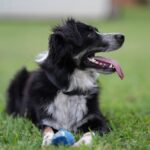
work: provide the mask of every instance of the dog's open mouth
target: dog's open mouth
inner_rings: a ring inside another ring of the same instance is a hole
[[[117,61],[103,57],[99,56],[95,56],[95,54],[90,55],[92,54],[89,55],[87,56],[84,62],[85,65],[89,67],[98,69],[101,72],[107,74],[115,72],[117,73],[121,80],[124,78],[124,74],[120,66],[117,62]]]

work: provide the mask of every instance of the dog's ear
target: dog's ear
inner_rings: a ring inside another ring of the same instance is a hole
[[[59,46],[59,48],[62,43],[63,45],[63,37],[62,33],[56,33],[58,34],[54,33],[50,35],[49,40],[49,49],[52,49],[50,50],[55,49]]]
[[[65,35],[62,33],[64,32],[58,31],[54,33],[50,36],[49,43],[49,51],[50,51],[49,53],[51,58],[53,62],[54,63],[56,64],[62,60],[62,58],[69,56],[70,58],[72,51],[72,47],[71,45],[66,43]],[[65,60],[62,61],[65,62]]]

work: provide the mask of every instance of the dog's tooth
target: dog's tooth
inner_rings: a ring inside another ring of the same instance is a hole
[[[99,64],[99,62],[97,61],[94,62],[97,64]]]
[[[92,58],[91,58],[90,57],[91,61],[95,60]]]
[[[93,62],[93,58],[88,58],[89,61]]]
[[[94,59],[93,57],[93,62],[98,62]]]
[[[112,63],[109,67],[110,68],[112,68],[113,67]]]
[[[97,63],[95,64],[99,63],[93,58],[88,58],[89,61],[93,63]]]

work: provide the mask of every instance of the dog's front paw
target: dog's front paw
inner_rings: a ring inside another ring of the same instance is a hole
[[[52,136],[49,134],[45,135],[43,138],[42,147],[45,146],[47,146],[51,144],[52,140]]]
[[[47,128],[44,130],[43,137],[42,147],[50,145],[52,143],[52,139],[54,135],[54,133],[52,129],[51,128]]]
[[[84,134],[79,141],[76,142],[73,146],[73,147],[77,147],[81,145],[91,145],[92,143],[93,136],[95,136],[95,133],[93,132],[88,132]]]

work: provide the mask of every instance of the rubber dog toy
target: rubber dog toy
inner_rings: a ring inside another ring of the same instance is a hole
[[[71,132],[67,131],[69,130],[64,129],[60,129],[53,137],[52,140],[52,144],[57,145],[61,145],[61,144],[69,146],[74,144],[75,143],[75,139]]]

